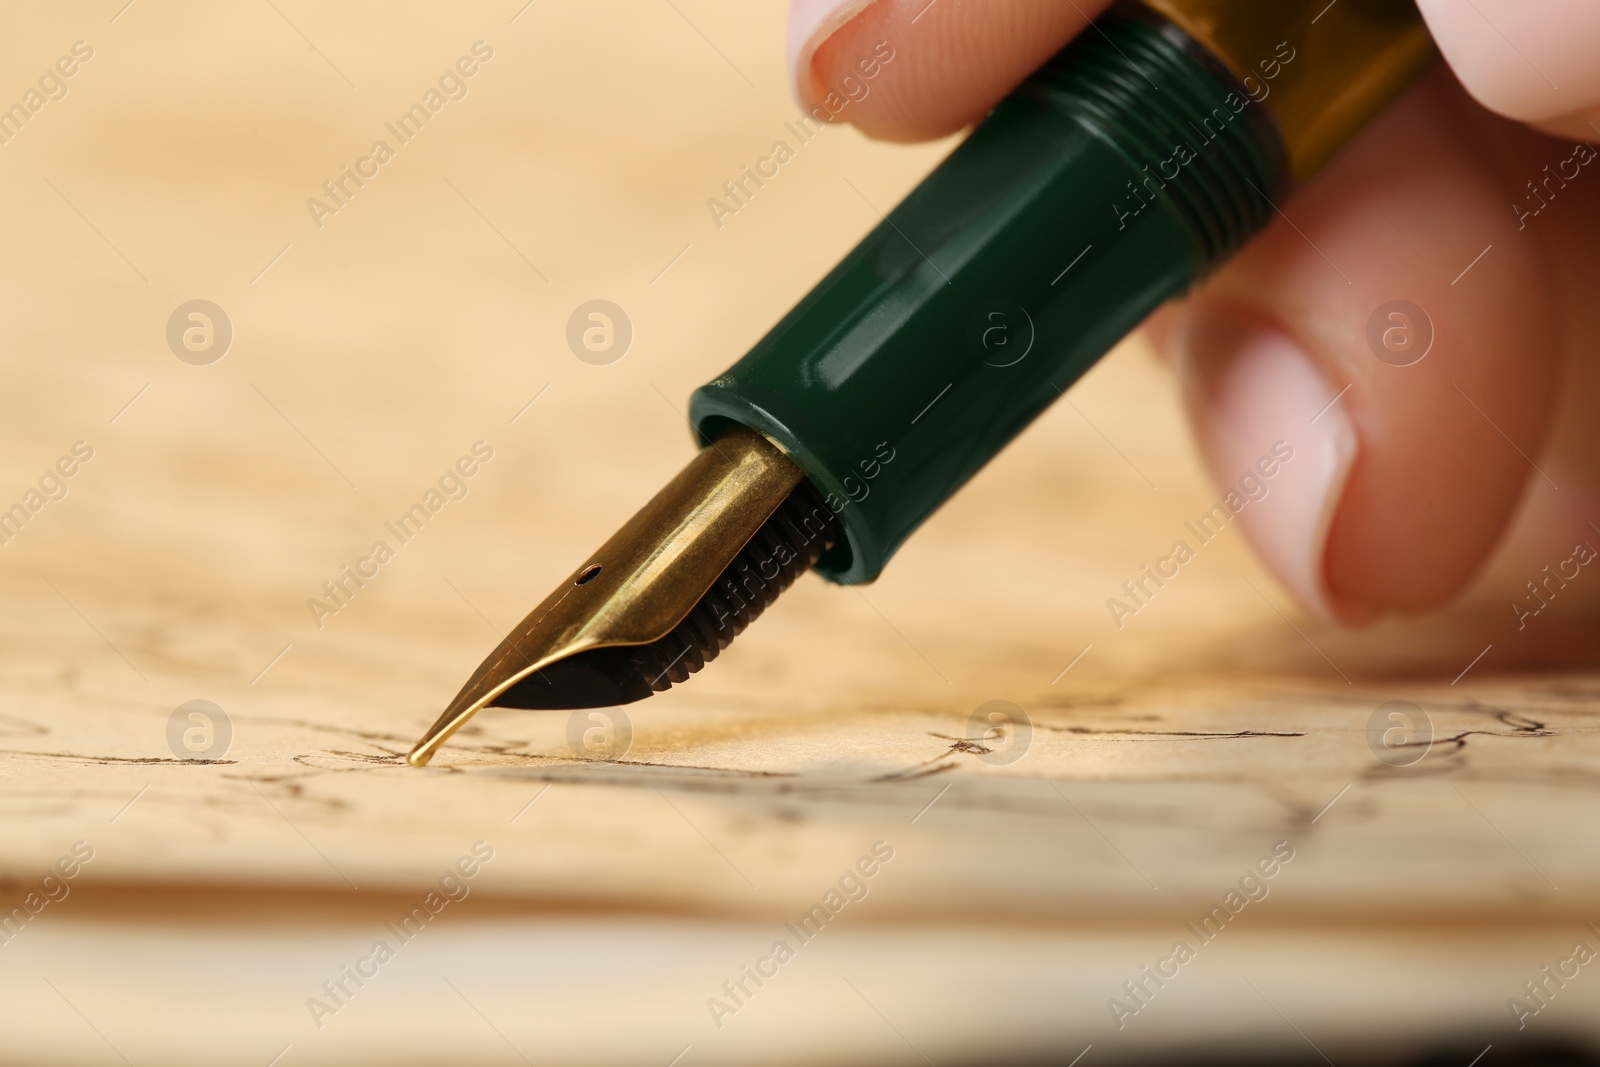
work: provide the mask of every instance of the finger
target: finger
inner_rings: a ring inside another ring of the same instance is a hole
[[[1555,407],[1564,312],[1551,265],[1550,241],[1593,241],[1594,229],[1546,227],[1549,241],[1518,230],[1518,217],[1506,207],[1518,182],[1507,178],[1572,150],[1479,111],[1441,67],[1371,127],[1286,207],[1287,213],[1194,297],[1165,318],[1161,342],[1171,347],[1204,458],[1219,484],[1237,489],[1248,474],[1267,488],[1259,501],[1240,490],[1240,526],[1275,573],[1305,606],[1353,622],[1387,611],[1413,612],[1444,602],[1468,582],[1500,537],[1534,470]],[[1404,367],[1404,320],[1380,318],[1377,348],[1368,343],[1368,325],[1376,309],[1401,298],[1417,306],[1433,329],[1431,348],[1420,362]],[[1257,464],[1280,440],[1295,453],[1267,478]]]
[[[1469,93],[1488,109],[1563,136],[1600,140],[1600,57],[1595,50],[1600,39],[1600,5],[1590,0],[1544,0],[1539,4],[1522,0],[1419,0],[1419,7],[1438,46]]]
[[[1109,0],[1011,0],[1002,4],[962,0],[793,0],[790,12],[790,66],[796,94],[803,107],[822,120],[849,121],[871,136],[899,142],[936,138],[970,126],[1108,6]]]

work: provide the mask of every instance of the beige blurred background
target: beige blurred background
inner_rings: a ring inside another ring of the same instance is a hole
[[[1146,781],[1207,783],[1144,808],[1148,862],[1186,888],[1152,899],[1083,824],[1041,853],[1041,823],[1004,823],[1033,800],[975,792],[958,829],[918,829],[951,849],[835,956],[883,1005],[813,974],[737,1036],[711,1043],[699,1003],[767,937],[761,919],[812,897],[871,839],[876,818],[774,800],[756,817],[731,800],[680,795],[695,836],[634,784],[593,779],[514,830],[478,913],[330,1031],[308,1031],[302,1000],[473,836],[482,810],[516,811],[542,779],[515,776],[560,747],[560,725],[490,712],[446,772],[420,776],[394,762],[504,632],[690,457],[687,394],[739,356],[878,219],[850,186],[892,205],[951,147],[873,145],[848,128],[825,130],[720,229],[705,202],[787,132],[783,4],[656,0],[345,4],[115,0],[15,9],[0,40],[0,106],[25,96],[81,40],[94,54],[0,148],[6,222],[0,258],[0,509],[20,501],[81,440],[94,453],[0,550],[4,872],[20,894],[80,831],[105,844],[51,934],[4,947],[7,1056],[19,1062],[423,1062],[445,1054],[486,1062],[730,1062],[959,1062],[1075,1056],[1104,1022],[1104,995],[1167,940],[1140,925],[1179,913],[1364,772],[1368,712],[1395,696],[1450,710],[1464,731],[1497,709],[1538,705],[1561,715],[1566,738],[1494,763],[1495,820],[1522,826],[1535,860],[1593,888],[1592,839],[1552,823],[1551,804],[1590,805],[1594,676],[1508,674],[1556,648],[1542,641],[1474,659],[1502,628],[1507,580],[1486,577],[1470,609],[1351,635],[1301,617],[1230,530],[1122,630],[1104,605],[1211,503],[1166,372],[1138,341],[1120,349],[931,521],[873,588],[852,592],[806,578],[704,676],[634,712],[638,766],[745,766],[827,783],[881,781],[944,749],[980,702],[1004,697],[1072,729],[1077,707],[1106,730],[1225,728],[1247,705],[1252,729],[1307,727],[1318,740],[1256,764],[1176,747],[1144,763],[1060,748],[1052,775],[1126,786],[1108,806],[1137,805]],[[1306,1013],[1372,1013],[1395,1041],[1500,1032],[1508,996],[1583,924],[1585,900],[1552,895],[1457,799],[1410,782],[1415,805],[1397,830],[1372,804],[1322,884],[1204,980],[1166,1022],[1111,1057],[1213,1040],[1286,1047],[1296,1036],[1231,993],[1268,958]],[[356,596],[319,626],[306,606],[480,440],[494,457]],[[234,718],[236,766],[162,767],[171,710],[189,699],[213,700]],[[573,309],[598,297],[625,309],[634,339],[618,363],[586,364],[565,342]],[[234,335],[221,359],[195,366],[168,348],[168,318],[192,299],[223,308]],[[409,143],[385,130],[479,42],[493,54]],[[306,203],[382,138],[396,154],[319,227]],[[704,845],[723,827],[775,896],[754,904]],[[1419,990],[1413,1002],[1364,994],[1379,943],[1390,981]],[[1412,887],[1459,887],[1437,932]],[[1380,852],[1409,873],[1338,880]],[[907,818],[937,790],[923,782],[892,794]],[[327,786],[376,764],[381,788]],[[1360,1028],[1333,1021],[1318,1037],[1357,1043]],[[1557,1005],[1576,1027],[1594,990]],[[1191,802],[1207,814],[1170,836]],[[473,984],[455,1001],[440,974]]]
[[[705,201],[780,137],[795,114],[781,65],[784,6],[667,3],[295,7],[291,2],[211,6],[141,0],[127,7],[62,6],[15,13],[3,49],[6,100],[19,100],[80,40],[94,55],[0,150],[9,211],[1,320],[11,385],[0,398],[4,504],[16,503],[80,439],[95,455],[0,556],[0,578],[19,624],[11,649],[48,676],[70,643],[86,650],[74,667],[105,686],[155,693],[171,673],[220,685],[248,682],[288,644],[270,673],[275,685],[326,683],[373,656],[414,686],[415,701],[394,712],[420,724],[474,662],[491,630],[508,626],[687,459],[687,394],[739,356],[876,220],[845,179],[889,206],[951,147],[874,145],[846,127],[816,137],[738,214],[717,227]],[[1210,502],[1165,376],[1135,344],[1113,356],[926,527],[874,590],[873,602],[956,683],[1056,670],[1111,624],[1104,603]],[[1101,643],[1086,672],[1161,661],[1169,672],[1234,664],[1315,670],[1323,661],[1243,580],[1292,611],[1231,535],[1136,621]],[[942,683],[857,596],[808,582],[782,616],[824,612],[830,624],[803,624],[810,640],[837,641],[828,667],[891,693]],[[495,461],[347,609],[318,629],[306,604],[479,439],[495,448]],[[1446,620],[1351,635],[1309,626],[1329,657],[1356,670],[1458,672],[1485,643],[1460,610]],[[576,360],[564,341],[569,314],[595,297],[619,303],[635,331],[627,356],[603,368]],[[164,334],[175,308],[198,298],[221,306],[235,334],[221,361],[194,367],[173,357]],[[385,130],[481,40],[494,55],[409,144]],[[396,156],[319,227],[306,203],[383,138]],[[767,622],[740,649],[781,663],[782,623]],[[1478,593],[1498,624],[1514,580]],[[1530,641],[1486,660],[1485,669],[1539,655]],[[883,642],[884,656],[854,654],[860,641]],[[402,657],[382,653],[387,641],[416,642]]]

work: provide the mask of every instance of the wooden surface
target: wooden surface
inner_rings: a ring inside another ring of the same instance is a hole
[[[564,714],[486,711],[422,772],[399,759],[499,636],[688,459],[687,393],[743,352],[878,216],[905,192],[949,147],[888,147],[827,130],[719,230],[704,201],[785,133],[779,4],[508,4],[212,7],[144,1],[16,14],[0,55],[17,91],[82,39],[95,54],[0,153],[8,216],[0,274],[9,387],[0,398],[0,507],[19,500],[79,440],[94,454],[0,551],[0,866],[19,900],[77,840],[96,857],[0,954],[8,1055],[20,1062],[268,1062],[468,1057],[515,1063],[541,1049],[573,1062],[744,1061],[779,1049],[791,1062],[920,1061],[1031,1054],[1129,1056],[1215,1040],[1307,1051],[1281,1013],[1329,1050],[1392,1040],[1519,1040],[1505,1001],[1600,922],[1598,674],[1528,667],[1568,650],[1547,633],[1507,637],[1505,604],[1526,561],[1501,560],[1461,609],[1352,635],[1301,617],[1228,529],[1120,629],[1105,604],[1216,498],[1198,469],[1167,374],[1137,342],[1121,348],[930,522],[874,587],[847,590],[806,578],[701,677],[629,710],[633,746],[612,762],[577,758]],[[449,929],[395,965],[396,977],[316,1028],[304,1001],[479,839],[496,849]],[[1118,1031],[1105,1002],[1279,841],[1297,851],[1230,947]],[[704,1003],[879,840],[896,852],[836,937],[723,1029]],[[480,39],[495,50],[455,99],[319,229],[305,203]],[[480,440],[494,455],[339,612],[317,623],[307,605]],[[204,367],[176,359],[163,334],[174,307],[199,297],[222,306],[236,333],[226,356]],[[567,316],[594,297],[625,308],[635,339],[619,363],[588,365],[566,347]],[[1369,717],[1388,700],[1411,700],[1431,717],[1437,743],[1419,763],[1395,769],[1369,743]],[[212,763],[170,747],[169,719],[197,698],[221,707],[234,737]],[[1011,700],[1032,720],[1032,742],[1014,763],[992,762],[971,714],[988,700]],[[1530,1026],[1594,1038],[1600,979],[1584,976]]]

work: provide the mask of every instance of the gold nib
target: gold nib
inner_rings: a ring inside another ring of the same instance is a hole
[[[703,451],[505,638],[406,757],[411,766],[424,767],[444,741],[482,707],[573,708],[607,706],[637,700],[682,679],[712,656],[830,544],[838,529],[833,514],[819,505],[797,521],[787,519],[783,540],[802,544],[770,553],[784,567],[742,567],[742,588],[730,592],[698,621],[690,615],[802,483],[802,473],[779,449],[757,433],[735,426]]]

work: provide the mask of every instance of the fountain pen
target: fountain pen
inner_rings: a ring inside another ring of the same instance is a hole
[[[492,652],[406,758],[420,767],[481,707],[576,709],[631,703],[684,681],[711,660],[807,569],[842,584],[873,581],[907,536],[1105,353],[1165,301],[1183,295],[1228,259],[1278,213],[1280,205],[1427,68],[1432,46],[1412,0],[1143,0],[1114,6],[1000,102],[972,133],[736,364],[693,394],[688,415],[700,453],[617,533],[588,558]]]

